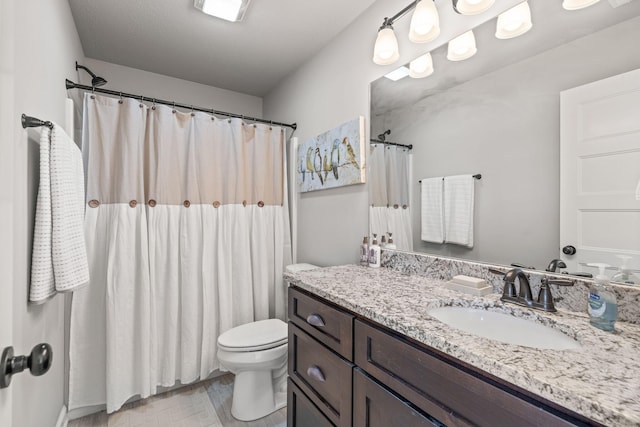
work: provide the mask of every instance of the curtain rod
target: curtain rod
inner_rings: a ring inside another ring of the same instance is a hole
[[[218,115],[235,118],[274,125],[288,127],[294,130],[297,130],[297,123],[290,124],[242,115],[194,106],[145,96],[132,94],[106,89],[85,85],[78,84],[66,78],[65,80],[66,89],[80,89],[88,91],[102,93],[122,97],[137,99],[141,101],[146,100],[157,104],[161,104],[176,107]]]
[[[34,117],[28,116],[27,115],[23,113],[21,116],[21,123],[23,128],[39,127],[44,126],[48,127],[53,130],[53,123],[49,121],[44,121]]]
[[[370,139],[370,142],[382,144],[398,146],[408,148],[410,151],[413,147],[413,145],[411,144],[407,144],[409,145],[399,143],[386,141],[378,139]]]
[[[482,176],[481,174],[474,174],[476,175],[472,175],[472,178],[479,180],[483,177]],[[421,180],[417,181],[420,183],[423,181]],[[444,180],[444,176],[442,179]]]

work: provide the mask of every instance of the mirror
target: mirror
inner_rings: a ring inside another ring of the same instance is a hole
[[[413,146],[408,188],[413,251],[503,265],[515,263],[545,271],[552,259],[559,258],[561,247],[572,242],[560,242],[560,92],[575,87],[640,68],[640,1],[633,1],[615,8],[610,5],[618,2],[602,1],[586,9],[571,11],[562,10],[560,1],[530,2],[533,22],[533,29],[518,38],[500,40],[494,37],[496,18],[474,29],[478,50],[475,56],[464,61],[454,62],[446,60],[446,44],[432,51],[435,73],[423,79],[405,78],[395,82],[383,77],[371,83],[371,138],[389,130],[386,140]],[[483,178],[475,182],[474,242],[472,249],[460,245],[428,243],[421,240],[420,179],[461,174],[481,174]],[[635,247],[631,268],[640,269],[640,247]],[[370,177],[379,172],[371,168]],[[582,267],[579,271],[593,271]]]

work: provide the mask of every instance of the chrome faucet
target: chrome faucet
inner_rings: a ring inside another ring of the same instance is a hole
[[[567,268],[566,264],[561,260],[559,259],[553,259],[549,264],[547,268],[546,269],[547,272],[556,272],[558,268]]]
[[[504,273],[498,270],[490,269],[492,273],[504,275],[504,286],[501,301],[514,303],[523,306],[548,312],[556,312],[553,299],[549,285],[554,284],[560,286],[573,286],[575,281],[567,279],[551,279],[546,276],[542,277],[540,290],[536,300],[533,299],[531,288],[527,274],[521,268],[514,268]],[[516,279],[518,280],[518,291],[517,293],[515,285]]]
[[[533,299],[529,281],[527,276],[523,270],[519,268],[513,268],[504,275],[504,280],[505,284],[501,301],[508,301],[530,306],[533,301]],[[518,278],[519,286],[517,296],[515,293],[515,282]]]

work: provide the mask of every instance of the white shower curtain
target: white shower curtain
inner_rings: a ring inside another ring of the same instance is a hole
[[[91,280],[89,286],[73,295],[70,337],[70,409],[106,403],[108,413],[116,410],[131,397],[153,395],[159,387],[203,379],[220,366],[216,356],[218,335],[235,326],[260,319],[286,317],[286,286],[282,279],[283,267],[291,262],[291,254],[285,166],[285,133],[282,128],[259,124],[245,124],[241,119],[214,119],[206,113],[180,113],[162,105],[150,108],[133,99],[121,100],[87,94],[84,101],[83,148],[87,178],[87,203],[85,221]]]
[[[405,147],[372,143],[370,147],[370,179],[369,183],[370,199],[370,234],[377,234],[379,243],[382,235],[391,232],[397,249],[411,251],[413,246],[409,192],[410,154],[409,149]]]

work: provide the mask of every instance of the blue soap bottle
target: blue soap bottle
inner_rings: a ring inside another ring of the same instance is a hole
[[[599,268],[599,274],[595,277],[595,282],[591,287],[589,293],[588,308],[588,312],[590,316],[590,323],[594,326],[605,331],[613,331],[618,314],[618,309],[616,297],[610,289],[610,284],[609,279],[605,274],[605,269],[609,265],[601,263],[593,263],[587,265]]]

